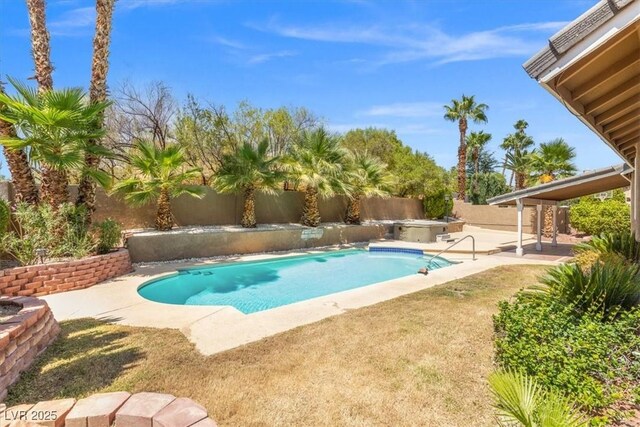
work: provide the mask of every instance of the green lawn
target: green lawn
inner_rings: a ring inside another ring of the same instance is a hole
[[[81,397],[95,392],[116,390],[165,392],[192,398],[207,407],[212,417],[222,426],[326,426],[413,425],[446,426],[493,425],[491,402],[486,380],[493,367],[492,326],[491,317],[497,308],[496,303],[524,286],[533,284],[545,268],[538,266],[509,266],[498,268],[423,291],[297,328],[243,347],[208,357],[200,355],[181,333],[175,330],[125,327],[87,319],[63,322],[62,335],[10,391],[7,403],[14,404],[61,397]]]

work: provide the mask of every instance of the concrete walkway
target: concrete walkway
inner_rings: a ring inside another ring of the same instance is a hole
[[[454,257],[463,263],[432,271],[428,276],[418,274],[354,289],[246,315],[231,306],[187,306],[156,303],[143,298],[136,292],[139,286],[150,279],[173,273],[178,268],[240,260],[246,261],[263,259],[279,256],[322,252],[317,250],[276,255],[254,255],[199,262],[188,261],[136,266],[135,272],[90,288],[43,297],[48,303],[58,321],[90,317],[125,325],[179,329],[190,339],[203,354],[208,355],[226,350],[335,315],[418,291],[502,265],[517,264],[552,264],[556,262],[543,260],[486,256],[481,256],[473,262],[469,255],[458,254]]]

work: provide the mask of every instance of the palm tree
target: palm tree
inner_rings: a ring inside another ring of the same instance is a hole
[[[532,153],[530,158],[531,178],[534,182],[541,183],[545,183],[570,176],[574,175],[577,169],[573,161],[576,156],[574,147],[569,146],[562,138],[558,138],[549,142],[540,144],[539,148]],[[549,206],[545,207],[544,230],[543,230],[545,237],[549,237],[553,234],[552,215],[552,210]]]
[[[520,118],[513,126],[516,131],[515,133],[507,135],[500,146],[505,152],[505,159],[502,172],[504,176],[507,164],[509,154],[516,158],[526,156],[527,151],[535,144],[532,138],[526,134],[526,128],[528,127],[528,123],[524,120]],[[522,175],[518,176],[511,168],[510,186],[513,182],[514,175],[517,183],[519,180],[522,184],[526,177]]]
[[[474,167],[474,173],[473,192],[477,194],[478,190],[479,159],[481,150],[486,146],[493,136],[483,131],[478,132],[471,132],[466,141],[467,149],[471,152],[472,160]]]
[[[365,152],[363,153],[359,152],[351,154],[350,170],[346,177],[350,188],[350,194],[348,198],[348,204],[345,222],[348,224],[360,224],[361,220],[360,209],[360,202],[362,197],[387,197],[389,194],[388,190],[393,185],[393,177],[387,172],[386,167],[377,157],[372,156]]]
[[[93,55],[90,88],[89,93],[91,103],[101,103],[107,101],[107,86],[106,82],[109,65],[108,60],[112,18],[115,0],[96,0],[96,28],[93,43]],[[88,223],[90,223],[95,206],[95,188],[94,181],[88,171],[83,171],[79,185],[76,205],[84,205]],[[88,152],[85,156],[85,163],[87,170],[97,169],[99,162],[99,157]],[[102,114],[97,118],[96,127],[102,129],[104,118]],[[93,145],[100,144],[98,140],[92,140],[88,142]]]
[[[23,149],[13,149],[3,146],[3,150],[12,179],[17,201],[29,204],[37,204],[39,201],[38,189],[36,185],[27,154]],[[16,134],[14,126],[10,123],[0,119],[0,140],[11,139],[16,139]],[[4,87],[0,82],[0,94],[4,94]]]
[[[175,145],[170,145],[165,148],[159,148],[148,142],[138,142],[130,158],[130,163],[137,175],[121,181],[114,185],[112,193],[122,194],[127,201],[135,205],[142,205],[155,201],[157,205],[157,212],[154,226],[158,230],[170,230],[173,226],[174,221],[170,203],[172,198],[184,194],[200,198],[204,195],[204,188],[188,184],[200,176],[200,172],[197,168],[184,170],[186,160],[182,147]]]
[[[94,127],[97,116],[103,112],[109,103],[99,103],[87,105],[85,101],[85,93],[80,89],[49,90],[39,92],[10,79],[17,92],[17,96],[0,95],[0,104],[4,104],[5,108],[0,114],[0,119],[12,123],[22,138],[8,137],[0,141],[7,148],[20,150],[28,148],[32,160],[42,166],[42,199],[55,209],[68,200],[68,176],[70,172],[81,169],[84,165],[83,159],[87,152],[105,155],[105,150],[97,151],[97,147],[88,146],[89,139],[101,136],[102,132]],[[91,176],[105,186],[109,179],[103,174],[95,170],[89,170]]]
[[[235,153],[223,156],[221,169],[217,173],[214,183],[215,188],[222,192],[233,192],[242,191],[244,195],[244,207],[241,225],[246,228],[256,228],[255,203],[255,191],[274,193],[284,179],[284,173],[277,169],[279,157],[268,157],[269,141],[265,138],[255,147],[249,143],[244,143]]]
[[[318,196],[327,197],[337,193],[349,194],[347,183],[344,178],[347,161],[347,151],[341,147],[339,138],[334,135],[329,135],[323,127],[315,130],[303,132],[297,142],[292,148],[290,155],[284,160],[284,165],[295,183],[304,187],[305,193],[303,212],[301,220],[302,225],[314,227],[319,226],[321,218],[318,207]]]
[[[526,185],[526,182],[531,169],[530,158],[532,153],[525,149],[516,148],[511,152],[506,153],[504,167],[512,172],[512,177],[515,177],[515,190],[525,189]]]
[[[29,17],[31,32],[32,53],[35,67],[35,77],[40,92],[52,90],[53,86],[52,74],[53,68],[50,59],[50,37],[46,25],[45,0],[26,0],[27,8]]]
[[[445,112],[444,117],[447,121],[458,122],[460,135],[458,151],[458,164],[457,168],[458,178],[458,200],[464,200],[466,189],[466,156],[467,152],[466,143],[466,133],[468,126],[468,120],[472,120],[475,123],[486,123],[488,120],[486,114],[488,107],[486,104],[477,104],[473,96],[468,96],[463,95],[459,101],[455,99],[451,101],[451,105],[444,105]]]

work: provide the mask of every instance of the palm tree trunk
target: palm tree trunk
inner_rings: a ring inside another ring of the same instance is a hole
[[[107,87],[106,83],[109,64],[108,60],[112,18],[114,8],[115,0],[97,0],[96,5],[96,28],[93,43],[93,53],[92,68],[90,88],[90,103],[104,102],[107,98]],[[91,223],[92,215],[95,210],[95,184],[89,175],[84,170],[79,184],[76,205],[82,205],[86,206],[87,223]],[[85,153],[85,168],[94,169],[98,167],[100,159],[96,156],[90,153]],[[96,125],[100,129],[103,125],[103,115],[101,114]],[[99,144],[98,140],[90,140],[89,144]]]
[[[475,147],[473,152],[474,172],[474,180],[473,184],[474,186],[473,191],[474,189],[474,194],[477,195],[479,191],[478,184],[479,162],[479,152],[478,147]]]
[[[544,209],[544,220],[543,233],[544,237],[549,238],[551,238],[553,234],[553,211],[551,206],[545,206]]]
[[[464,201],[466,192],[466,150],[467,152],[466,143],[466,135],[467,125],[465,120],[461,119],[459,123],[460,138],[458,150],[458,194],[457,199]]]
[[[242,227],[247,228],[256,228],[255,205],[255,188],[250,186],[245,189],[244,196],[244,206],[243,215],[241,221]]]
[[[27,155],[23,150],[17,150],[3,147],[6,160],[11,175],[16,196],[16,201],[21,202],[25,202],[29,204],[37,204],[39,200],[38,190],[34,179]],[[0,138],[7,137],[15,137],[15,131],[12,125],[6,122],[0,120]],[[0,86],[0,91],[3,89]]]
[[[40,91],[52,90],[53,86],[52,73],[53,69],[50,59],[50,39],[46,24],[45,0],[26,0],[29,17],[31,32],[32,53],[35,67],[35,77]]]
[[[515,190],[525,189],[525,181],[526,177],[525,174],[516,171],[515,176]]]
[[[305,197],[302,217],[301,222],[304,226],[317,227],[320,223],[321,219],[318,206],[318,198],[317,189],[313,187],[308,187],[305,192]]]
[[[349,198],[345,222],[348,224],[361,224],[360,211],[360,194],[354,194]]]
[[[157,213],[155,223],[155,229],[163,231],[171,230],[173,226],[173,216],[171,211],[170,196],[169,190],[165,188],[161,188],[157,204]]]
[[[51,206],[55,210],[62,204],[68,202],[68,179],[66,171],[61,171],[50,168],[47,168],[42,170],[41,189],[41,196],[43,201]]]

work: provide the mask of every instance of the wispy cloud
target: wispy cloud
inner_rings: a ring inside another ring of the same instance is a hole
[[[119,0],[117,7],[127,9],[135,9],[143,7],[166,6],[180,3],[184,3],[190,0]]]
[[[224,37],[218,36],[214,36],[210,38],[211,42],[222,46],[234,49],[243,50],[247,48],[245,44],[239,41],[230,39]]]
[[[373,106],[366,110],[360,112],[357,114],[368,116],[402,117],[407,118],[428,117],[430,116],[441,115],[443,110],[442,103],[428,102],[414,102],[412,103],[395,103],[384,105],[379,105]]]
[[[536,51],[540,44],[540,33],[551,33],[565,25],[565,22],[548,22],[528,23],[499,27],[494,29],[457,34],[450,34],[432,25],[426,24],[405,24],[401,26],[354,26],[333,24],[321,26],[299,26],[283,24],[272,18],[266,25],[246,24],[251,28],[289,38],[332,43],[364,44],[390,48],[372,62],[378,65],[426,60],[440,64],[453,62],[528,55]],[[532,38],[531,33],[538,33]]]
[[[279,58],[283,58],[295,56],[297,55],[297,52],[286,50],[281,51],[273,52],[257,54],[249,57],[247,63],[251,65],[260,64]]]
[[[54,35],[66,36],[83,34],[85,29],[93,26],[95,22],[95,9],[92,7],[84,7],[80,8],[72,9],[62,14],[56,19],[49,24],[50,32]]]

